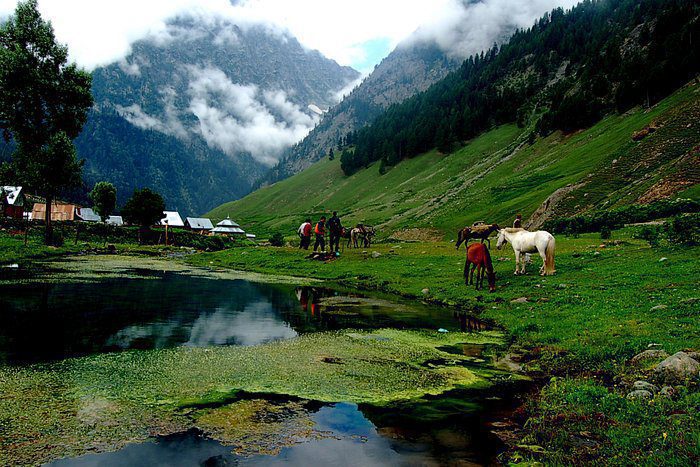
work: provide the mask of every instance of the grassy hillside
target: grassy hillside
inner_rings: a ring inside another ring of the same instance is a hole
[[[683,195],[697,197],[700,178],[698,171],[698,147],[700,140],[700,86],[693,82],[648,110],[636,109],[625,114],[610,116],[587,130],[568,135],[557,133],[528,143],[529,130],[512,125],[504,125],[483,134],[455,152],[445,156],[435,151],[402,162],[381,176],[377,163],[348,177],[341,172],[339,160],[323,160],[296,176],[259,190],[240,200],[222,205],[206,215],[216,219],[230,216],[253,232],[264,235],[277,230],[291,235],[306,215],[315,218],[337,209],[347,225],[361,222],[378,225],[385,236],[397,230],[416,227],[434,228],[450,237],[458,227],[479,220],[507,224],[518,211],[528,218],[553,192],[570,184],[569,193],[550,200],[547,211],[563,215],[598,207],[634,202],[641,198]],[[632,134],[651,125],[658,129],[640,142],[633,142]]]

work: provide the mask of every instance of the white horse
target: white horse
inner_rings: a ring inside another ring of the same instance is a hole
[[[516,265],[515,274],[525,274],[526,259],[525,257],[527,253],[538,252],[544,262],[540,270],[540,275],[553,275],[555,272],[554,260],[555,246],[555,238],[549,233],[545,231],[539,231],[531,232],[521,228],[506,228],[499,230],[497,245],[500,250],[504,243],[509,242],[512,246],[515,253]],[[521,268],[521,256],[523,260]]]

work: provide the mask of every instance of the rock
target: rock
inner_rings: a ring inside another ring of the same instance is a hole
[[[675,397],[676,393],[676,390],[671,386],[665,386],[660,390],[659,395],[661,396],[671,398]]]
[[[421,291],[423,295],[428,295],[430,293],[430,289],[428,288],[423,288],[425,289],[421,289],[423,290]]]
[[[520,297],[510,301],[510,303],[516,304],[523,303],[527,303],[528,301],[527,297]]]
[[[595,251],[593,254],[597,256],[598,255],[600,255],[600,252],[599,251]]]
[[[700,374],[700,363],[690,357],[687,353],[680,351],[668,357],[656,366],[654,370],[654,375],[656,380],[667,385],[679,384],[691,379],[697,378]]]
[[[608,246],[605,244],[601,244],[597,247],[600,248],[605,248]]]
[[[371,255],[374,258],[378,258],[383,255],[380,254],[382,253],[376,252],[378,251],[373,251]]]
[[[668,307],[667,305],[657,305],[651,308],[650,307],[650,311],[657,311],[665,309],[669,308]]]
[[[644,400],[653,398],[653,394],[650,392],[646,390],[635,390],[627,394],[627,399],[634,400]]]
[[[686,351],[689,357],[699,362],[700,362],[700,352],[694,351]]]
[[[656,386],[646,381],[642,380],[638,380],[633,383],[633,385],[632,389],[636,391],[639,390],[643,390],[648,391],[652,393],[656,393],[659,392],[659,388]]]
[[[659,262],[664,262],[668,260],[668,258],[667,257],[663,257],[659,259]]]
[[[557,288],[560,289],[565,289],[567,288],[567,284],[566,284],[560,283],[562,284],[558,284]]]
[[[643,361],[652,360],[658,360],[663,359],[669,356],[667,352],[661,349],[650,349],[642,352],[638,354],[631,358],[630,363],[635,365]]]

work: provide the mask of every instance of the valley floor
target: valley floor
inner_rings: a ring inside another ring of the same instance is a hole
[[[511,443],[509,460],[541,460],[558,463],[603,462],[617,464],[693,464],[700,460],[700,393],[695,382],[676,387],[674,399],[657,395],[651,400],[628,400],[634,380],[653,380],[653,368],[662,357],[638,366],[629,363],[633,356],[649,348],[664,349],[669,355],[681,350],[700,349],[700,329],[698,325],[700,272],[697,248],[651,248],[643,241],[632,239],[631,231],[618,231],[611,240],[602,241],[597,234],[557,239],[556,276],[538,277],[539,258],[534,258],[528,276],[515,276],[512,250],[491,250],[497,276],[497,291],[492,294],[463,285],[464,250],[456,252],[452,243],[382,243],[367,249],[346,249],[337,260],[326,263],[305,258],[308,253],[292,247],[276,248],[268,247],[236,248],[214,253],[202,253],[187,258],[193,265],[313,278],[393,293],[438,304],[468,309],[503,326],[512,339],[511,359],[524,363],[525,371],[548,382],[520,413],[528,422]]]

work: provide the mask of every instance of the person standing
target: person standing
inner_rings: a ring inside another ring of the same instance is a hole
[[[300,237],[300,244],[299,248],[302,249],[308,250],[310,245],[311,235],[312,228],[311,219],[307,218],[300,226],[298,230],[298,233]]]
[[[339,246],[340,238],[342,234],[342,226],[340,218],[338,216],[336,211],[334,211],[333,216],[329,219],[327,224],[328,226],[330,237],[330,252],[339,252]]]
[[[522,228],[522,215],[518,213],[516,216],[516,219],[515,219],[513,224],[513,228]]]
[[[321,216],[320,220],[316,225],[314,231],[316,235],[316,239],[313,251],[316,252],[317,248],[320,247],[320,251],[323,252],[325,251],[325,236],[326,230],[325,232],[326,216]]]

